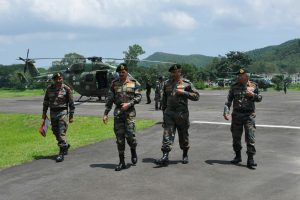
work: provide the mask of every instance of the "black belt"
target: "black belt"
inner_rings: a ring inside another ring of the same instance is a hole
[[[59,107],[55,108],[50,108],[50,111],[54,112],[58,112],[62,111],[67,110],[67,107]]]
[[[255,111],[251,110],[234,110],[234,112],[243,113],[253,113]]]

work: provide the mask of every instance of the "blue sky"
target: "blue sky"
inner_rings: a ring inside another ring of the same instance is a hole
[[[184,55],[199,54],[210,56],[224,55],[230,51],[247,51],[272,45],[277,45],[291,39],[300,38],[300,1],[296,0],[176,0],[53,0],[49,1],[41,0],[0,0],[0,64],[22,63],[15,59],[20,56],[25,57],[27,48],[30,48],[30,57],[62,57],[67,53],[75,52],[85,56],[97,56],[123,58],[123,51],[127,50],[129,45],[138,44],[147,52],[139,58],[143,58],[157,52],[164,52]],[[38,61],[36,65],[41,66],[51,65],[51,61]]]

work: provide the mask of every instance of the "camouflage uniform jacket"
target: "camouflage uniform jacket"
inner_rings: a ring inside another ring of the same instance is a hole
[[[229,110],[233,101],[233,112],[248,113],[254,112],[255,110],[255,103],[253,102],[259,102],[262,100],[262,96],[260,95],[258,87],[254,82],[248,81],[249,82],[245,85],[238,83],[233,84],[230,89],[229,93],[225,104]],[[246,90],[254,92],[254,96],[249,98],[246,94]]]
[[[51,84],[47,89],[45,93],[43,105],[43,113],[46,114],[49,107],[50,107],[50,110],[58,110],[56,111],[63,110],[67,110],[69,106],[69,113],[72,117],[73,116],[75,109],[73,98],[72,90],[66,85],[64,84],[59,88],[58,88],[53,84]]]
[[[113,102],[116,106],[116,109],[120,109],[122,105],[120,104],[125,103],[130,103],[129,109],[127,110],[130,110],[135,107],[133,106],[141,101],[142,96],[140,92],[140,85],[136,80],[127,78],[127,79],[124,83],[119,79],[115,79],[112,83],[108,94],[107,101],[105,106],[106,108],[104,114],[107,115],[110,111],[112,108]]]
[[[179,82],[173,82],[175,81],[169,79],[164,82],[163,90],[162,105],[162,109],[163,111],[168,110],[166,111],[184,112],[188,112],[188,99],[192,100],[193,101],[198,101],[200,96],[198,92],[190,81],[186,79],[182,79],[181,78]],[[183,94],[181,95],[176,95],[176,90],[183,90]]]

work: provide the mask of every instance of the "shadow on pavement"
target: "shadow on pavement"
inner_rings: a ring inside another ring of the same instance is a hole
[[[158,165],[156,162],[157,159],[151,158],[143,158],[142,162],[145,163],[152,163],[156,165],[152,168],[158,168],[167,167],[167,164],[166,166],[164,165]],[[182,161],[180,160],[169,160],[168,166],[169,165],[173,165],[171,164],[175,165],[174,164],[182,163]]]
[[[225,165],[233,165],[237,166],[244,167],[248,168],[247,165],[242,164],[238,163],[240,164],[232,164],[231,161],[225,160],[206,160],[205,162],[210,165],[218,164]]]
[[[36,160],[47,159],[52,160],[56,160],[56,155],[52,155],[48,156],[34,156],[32,157]]]
[[[230,161],[226,160],[206,160],[205,162],[210,165],[218,164],[227,165],[232,165],[232,163]]]
[[[144,163],[155,163],[156,159],[152,158],[143,158],[142,161]]]
[[[93,168],[100,168],[111,169],[115,169],[117,166],[117,164],[113,164],[106,163],[102,164],[91,164],[90,167]],[[133,164],[128,163],[126,165],[128,170],[132,165]]]
[[[90,167],[93,168],[99,168],[97,167],[101,168],[110,169],[115,169],[117,165],[115,164],[108,164],[104,163],[106,164],[91,164]]]

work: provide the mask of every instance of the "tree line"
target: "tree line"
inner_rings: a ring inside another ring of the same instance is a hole
[[[182,65],[182,70],[183,76],[193,82],[197,89],[203,89],[205,86],[205,82],[214,82],[219,78],[224,78],[233,77],[235,72],[239,70],[242,67],[252,72],[263,72],[267,70],[273,71],[263,63],[254,62],[249,55],[245,53],[237,51],[230,51],[224,56],[220,56],[213,59],[211,63],[205,66],[197,66],[193,64],[185,63],[177,63]],[[129,46],[127,50],[123,51],[124,57],[124,61],[129,65],[129,73],[145,87],[146,81],[150,80],[154,86],[159,77],[163,77],[165,79],[169,78],[169,74],[168,70],[171,64],[159,63],[151,63],[151,65],[148,63],[144,65],[138,61],[139,57],[145,53],[142,47],[137,44],[133,44],[135,45]],[[23,72],[24,64],[15,64],[13,65],[0,65],[0,88],[14,88],[19,89],[24,88],[24,84],[19,79],[18,74]],[[47,69],[42,68],[38,68],[40,72],[44,73],[56,71],[65,70],[73,64],[76,63],[84,63],[88,71],[89,66],[86,62],[86,59],[82,55],[75,53],[67,53],[61,60],[53,62],[51,67]],[[27,76],[28,82],[27,86],[30,88],[41,88],[45,87],[45,84],[37,83]],[[278,84],[275,89],[283,89],[278,85],[283,85],[284,82],[290,82],[290,80],[285,80],[280,77],[274,77],[273,83]],[[109,63],[116,65],[116,62]]]

